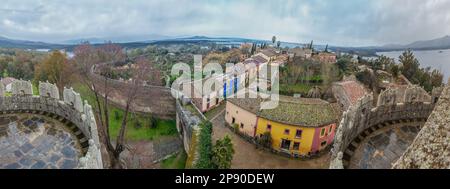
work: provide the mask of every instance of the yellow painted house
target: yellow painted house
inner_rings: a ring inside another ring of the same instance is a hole
[[[288,153],[293,152],[293,153],[297,152],[300,154],[307,154],[311,151],[313,140],[315,133],[315,129],[313,128],[293,126],[291,125],[277,122],[263,118],[259,118],[258,121],[257,134],[261,135],[267,132],[271,132],[272,142],[272,147],[276,150],[282,151],[284,148]],[[284,142],[284,147],[282,149],[283,141],[290,141],[289,144],[286,142]]]
[[[294,98],[295,97],[280,96],[280,99],[278,107],[274,109],[261,110],[258,115],[257,128],[255,137],[261,137],[264,133],[269,132],[272,139],[272,148],[281,152],[287,153],[293,156],[298,155],[311,155],[319,152],[324,149],[333,142],[335,129],[336,129],[337,116],[331,104],[320,99]]]
[[[258,140],[261,137],[266,133],[270,133],[272,144],[274,150],[288,154],[292,156],[304,156],[316,154],[328,146],[333,142],[337,119],[336,112],[331,104],[325,101],[318,99],[294,98],[295,97],[280,96],[279,106],[274,109],[260,110],[260,104],[261,100],[249,99],[230,99],[227,104],[225,119],[228,125],[238,124],[240,127],[239,131]]]

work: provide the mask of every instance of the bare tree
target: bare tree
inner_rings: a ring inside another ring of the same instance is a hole
[[[122,50],[119,46],[109,43],[97,49],[88,44],[83,44],[75,48],[73,61],[76,63],[77,73],[79,80],[86,86],[87,86],[94,95],[96,103],[95,111],[100,132],[102,134],[101,137],[109,157],[111,168],[121,168],[120,160],[117,155],[116,149],[113,145],[110,137],[109,124],[109,106],[108,108],[109,100],[109,94],[111,90],[111,82],[109,78],[111,73],[111,70],[108,63],[123,61],[125,57]]]
[[[116,148],[115,146],[114,155],[117,160],[120,156],[120,154],[124,151],[125,143],[125,135],[128,122],[128,114],[133,110],[133,105],[135,101],[139,95],[144,95],[142,90],[144,85],[149,77],[149,72],[151,68],[150,62],[144,58],[138,58],[136,61],[135,66],[131,68],[132,73],[132,77],[127,86],[122,89],[126,96],[126,103],[124,117],[122,121],[120,130],[117,139]]]

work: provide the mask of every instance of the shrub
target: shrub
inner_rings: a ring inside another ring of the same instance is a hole
[[[116,110],[114,110],[114,118],[116,121],[120,120],[120,116],[121,117],[118,111]]]
[[[272,144],[272,138],[270,132],[266,132],[259,138],[258,138],[257,142],[261,145],[266,148],[271,148]]]
[[[239,125],[235,123],[234,125],[233,123],[234,132],[237,132],[235,133],[239,132]]]
[[[199,145],[198,143],[199,149],[199,158],[195,166],[194,167],[198,169],[210,169],[214,168],[214,164],[212,162],[212,140],[211,136],[212,130],[212,126],[211,122],[207,121],[203,121],[199,126],[200,127],[199,140]]]
[[[153,116],[149,116],[148,119],[148,128],[152,128],[153,129],[157,127],[157,119]]]
[[[136,118],[135,124],[135,128],[138,129],[142,128],[142,126],[141,122],[137,119]]]
[[[222,139],[217,141],[213,148],[212,161],[214,165],[215,168],[222,169],[227,169],[231,168],[231,164],[235,151],[234,151],[232,142],[228,135]]]

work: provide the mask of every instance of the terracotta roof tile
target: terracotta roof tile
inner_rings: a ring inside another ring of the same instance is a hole
[[[337,83],[337,85],[342,87],[344,91],[346,96],[347,96],[351,103],[352,104],[354,104],[362,97],[367,93],[366,90],[363,85],[362,85],[355,81],[343,81],[345,82],[341,82]]]

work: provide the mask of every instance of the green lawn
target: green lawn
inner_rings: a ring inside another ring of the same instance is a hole
[[[193,104],[187,104],[189,105],[185,105],[184,108],[192,113],[193,113],[200,118],[202,117],[199,111],[195,108]]]
[[[32,85],[33,93],[33,95],[39,95],[39,90],[37,85]]]
[[[173,155],[167,159],[161,162],[161,168],[166,169],[184,169],[185,167],[186,160],[187,158],[187,154],[183,151],[175,155]]]
[[[299,93],[300,94],[307,94],[310,89],[315,85],[311,84],[293,84],[295,85],[280,84],[279,90],[281,94],[291,95]]]
[[[149,126],[151,121],[150,120],[151,115],[147,114],[135,114],[129,113],[128,117],[128,121],[126,133],[126,138],[129,140],[152,140],[162,136],[173,136],[177,134],[176,124],[175,120],[168,120],[156,119],[156,128],[150,128]],[[120,130],[121,125],[123,117],[125,113],[122,109],[112,105],[109,105],[109,112],[110,136],[112,140],[115,140]],[[74,90],[80,93],[83,99],[83,100],[87,100],[94,108],[96,106],[95,97],[87,86],[79,84],[74,85]]]
[[[226,104],[224,101],[223,103],[209,111],[204,114],[207,119],[210,120],[215,116],[221,111],[225,109]]]

